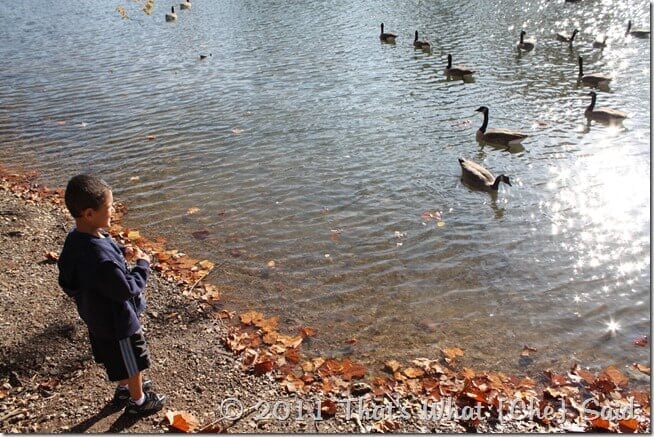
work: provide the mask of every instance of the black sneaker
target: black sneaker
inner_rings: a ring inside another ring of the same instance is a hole
[[[142,405],[137,405],[130,400],[126,407],[125,412],[130,415],[146,416],[157,412],[162,409],[166,400],[166,396],[164,395],[157,394],[151,391],[145,393],[145,400]]]
[[[130,397],[129,389],[125,387],[116,387],[114,395],[112,400],[112,404],[118,406],[123,406],[129,401]],[[145,393],[150,390],[152,386],[152,381],[148,379],[142,380],[142,389]]]

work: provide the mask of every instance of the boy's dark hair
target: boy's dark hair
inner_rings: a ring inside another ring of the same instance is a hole
[[[81,217],[84,210],[91,208],[95,210],[105,201],[107,193],[111,188],[105,181],[94,175],[80,174],[70,179],[67,185],[64,197],[66,206],[73,217]]]

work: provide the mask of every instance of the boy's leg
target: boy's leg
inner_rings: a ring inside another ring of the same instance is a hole
[[[131,377],[127,379],[127,383],[129,390],[131,399],[133,402],[137,402],[143,398],[142,377],[142,372],[140,371]]]

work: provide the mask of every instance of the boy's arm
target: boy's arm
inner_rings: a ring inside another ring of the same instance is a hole
[[[149,271],[149,263],[144,259],[139,259],[136,266],[132,270],[125,273],[121,267],[112,261],[106,261],[101,264],[98,270],[98,291],[105,297],[121,302],[125,301],[141,294],[145,287]]]

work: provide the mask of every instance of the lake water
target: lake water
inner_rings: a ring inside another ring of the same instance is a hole
[[[178,20],[167,24],[163,16],[176,2],[156,0],[153,16],[144,15],[135,1],[28,1],[0,2],[0,163],[39,170],[48,184],[62,186],[78,171],[97,171],[114,187],[114,196],[130,205],[127,225],[151,236],[161,235],[192,256],[226,262],[210,276],[216,283],[230,285],[223,298],[227,309],[253,308],[280,317],[285,330],[308,324],[319,331],[308,350],[326,355],[352,354],[363,361],[438,355],[438,348],[458,346],[466,350],[466,363],[474,367],[526,372],[545,367],[568,367],[575,360],[589,366],[649,363],[649,348],[635,347],[633,338],[650,332],[650,41],[624,36],[628,18],[638,27],[650,27],[648,1],[552,1],[486,0],[306,2],[273,0],[193,1],[192,10],[177,10]],[[583,56],[585,71],[612,75],[610,91],[598,91],[598,105],[621,109],[631,116],[620,129],[585,122],[590,89],[577,84],[577,56]],[[459,156],[475,160],[497,174],[509,174],[513,186],[502,185],[497,196],[472,191],[460,182]],[[479,145],[474,136],[483,119],[475,110],[482,105],[490,107],[490,127],[514,128],[530,134],[519,151]],[[447,54],[476,70],[474,81],[449,80],[443,73]],[[521,28],[538,41],[534,52],[519,54],[514,47]],[[413,50],[413,31],[432,42],[432,53]],[[399,35],[395,45],[380,44],[379,23]],[[556,41],[555,32],[581,29],[572,46]],[[539,349],[532,364],[519,360],[523,344]],[[608,34],[607,47],[600,51],[591,44],[599,32]],[[131,20],[122,20],[115,7],[124,6]],[[426,213],[439,211],[441,220],[428,220]]]

